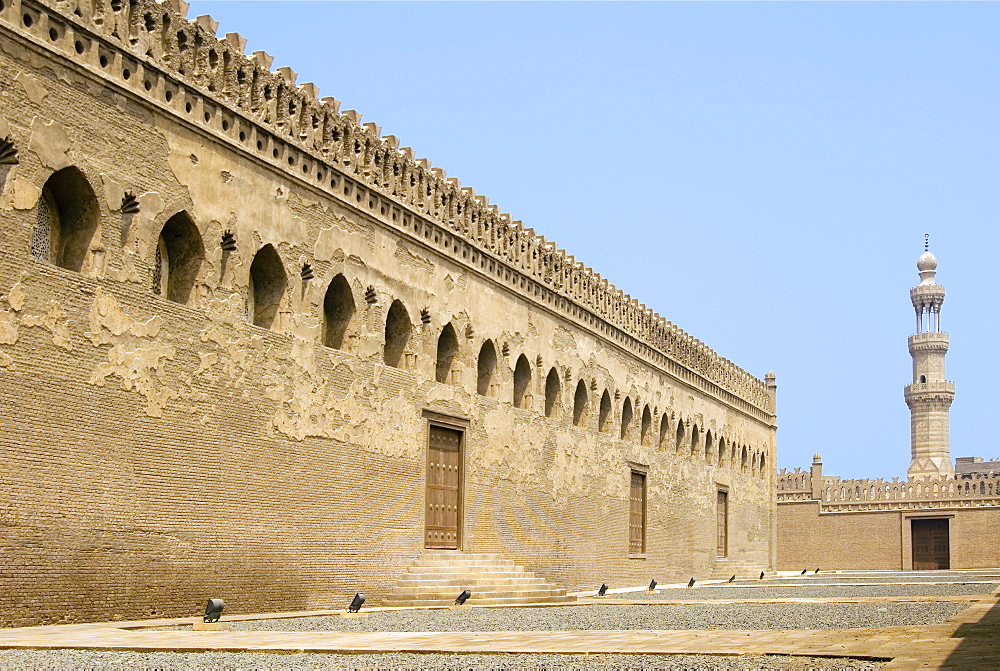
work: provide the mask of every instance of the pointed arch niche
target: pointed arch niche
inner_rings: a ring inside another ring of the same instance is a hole
[[[352,329],[356,308],[353,293],[349,283],[343,274],[338,274],[331,281],[324,296],[323,309],[323,342],[325,346],[335,349],[349,351],[355,334]]]
[[[267,244],[257,252],[251,265],[248,286],[247,310],[249,319],[254,325],[276,331],[280,326],[278,316],[281,302],[284,296],[287,283],[287,277],[280,257],[272,245]]]
[[[453,325],[449,322],[442,330],[438,338],[436,354],[435,377],[437,382],[445,384],[458,384],[457,378],[458,372],[455,367],[455,363],[458,352],[458,339]]]
[[[525,355],[521,353],[516,362],[514,371],[513,390],[513,406],[524,409],[530,408],[532,398],[529,389],[532,374],[530,365]]]
[[[497,358],[496,349],[492,340],[487,339],[482,345],[477,360],[477,393],[484,396],[495,397],[497,392]]]
[[[398,299],[393,301],[387,314],[385,332],[384,363],[389,366],[405,369],[408,365],[406,354],[406,349],[409,343],[412,332],[412,323],[406,310],[402,303]]]
[[[204,245],[200,232],[187,212],[181,211],[170,217],[164,225],[158,237],[153,262],[152,291],[156,294],[180,304],[190,304],[192,292],[202,268],[205,254]]]
[[[73,165],[53,173],[46,182],[36,206],[36,223],[32,233],[31,252],[35,258],[75,272],[87,270],[91,249],[99,240],[100,211],[97,199],[92,188],[83,173]]]

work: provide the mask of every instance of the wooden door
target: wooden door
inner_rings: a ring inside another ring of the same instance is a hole
[[[722,489],[717,492],[717,557],[726,557],[728,544],[728,493]]]
[[[925,570],[946,569],[950,568],[949,519],[913,519],[911,523],[912,562],[914,570]]]
[[[461,452],[463,431],[432,425],[429,432],[425,528],[425,548],[458,549],[460,541],[462,465]]]
[[[646,506],[645,495],[645,474],[633,471],[631,474],[630,491],[629,554],[641,554],[645,552],[645,510]]]

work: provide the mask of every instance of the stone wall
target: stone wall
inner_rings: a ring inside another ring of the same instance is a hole
[[[850,479],[822,475],[822,464],[816,459],[811,472],[781,469],[777,476],[777,569],[795,570],[816,568],[866,570],[909,570],[912,566],[911,519],[945,518],[949,520],[950,567],[955,569],[997,567],[1000,556],[983,535],[1000,527],[1000,476],[989,474],[966,474],[910,480]]]
[[[465,424],[463,550],[501,553],[567,588],[685,578],[737,564],[770,568],[773,550],[774,386],[750,376],[435,169],[330,99],[320,102],[312,85],[295,86],[291,71],[269,72],[266,53],[245,58],[238,34],[217,41],[210,17],[187,22],[180,2],[41,3],[0,0],[0,228],[5,253],[0,259],[0,477],[7,488],[0,502],[0,623],[14,624],[195,614],[209,595],[227,598],[227,613],[342,606],[359,589],[375,603],[423,547],[428,413]],[[647,470],[646,552],[628,556],[630,469]],[[716,557],[716,491],[729,490],[729,556]]]

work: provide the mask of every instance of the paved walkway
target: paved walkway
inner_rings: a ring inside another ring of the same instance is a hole
[[[808,600],[840,602],[915,601],[973,601],[972,605],[947,622],[932,626],[818,630],[683,630],[463,632],[291,632],[247,631],[239,632],[149,631],[145,628],[192,623],[192,618],[0,629],[0,648],[66,648],[111,650],[320,652],[343,653],[357,652],[574,653],[632,653],[746,655],[771,654],[892,659],[885,669],[999,669],[1000,661],[1000,593],[984,597],[905,597]],[[276,617],[328,615],[343,611],[315,611],[309,612],[225,617],[231,621]],[[583,603],[619,604],[636,603],[661,604],[665,601],[594,600]],[[759,602],[745,599],[722,602]],[[683,605],[698,603],[684,600]]]

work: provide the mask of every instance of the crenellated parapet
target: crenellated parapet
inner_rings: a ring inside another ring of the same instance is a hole
[[[773,422],[774,412],[767,385],[616,287],[606,279],[493,204],[412,151],[352,110],[341,110],[341,101],[321,95],[314,83],[297,83],[297,74],[287,66],[271,70],[273,58],[263,51],[245,54],[246,40],[236,33],[217,37],[218,24],[208,16],[186,19],[187,4],[181,0],[67,0],[0,0],[0,27],[38,49],[55,51],[114,89],[141,98],[158,109],[308,186],[440,251],[566,318],[604,337],[649,363],[763,421]]]
[[[948,475],[916,479],[844,479],[834,476],[823,476],[818,488],[818,497],[810,492],[813,483],[809,474],[797,468],[793,471],[781,470],[777,477],[777,501],[781,502],[819,500],[822,512],[832,512],[937,507],[967,507],[1000,506],[1000,473]]]

